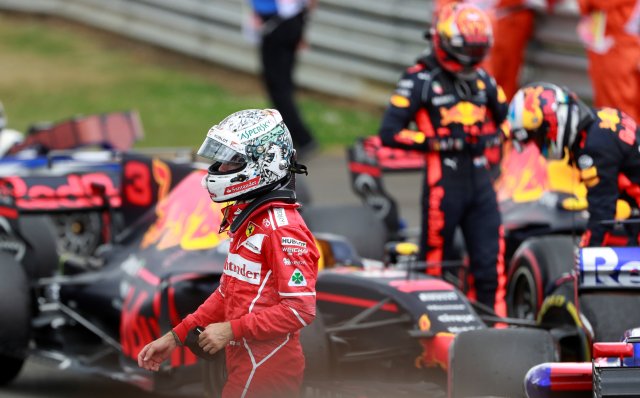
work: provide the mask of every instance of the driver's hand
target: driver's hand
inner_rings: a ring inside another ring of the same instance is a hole
[[[226,346],[233,338],[233,333],[231,327],[230,322],[223,322],[221,323],[214,323],[207,326],[203,332],[199,334],[198,343],[199,345],[206,353],[213,354]]]
[[[140,352],[138,356],[138,365],[142,368],[153,371],[158,371],[161,363],[169,358],[172,352],[177,346],[177,344],[171,332],[170,332],[146,345]]]

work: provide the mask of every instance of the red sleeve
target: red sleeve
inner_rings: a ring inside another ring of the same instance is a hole
[[[631,9],[635,4],[635,0],[578,0],[578,3],[581,14],[585,15],[595,11],[601,11],[608,12],[616,8],[625,6]]]
[[[188,331],[197,326],[206,326],[212,323],[220,322],[224,321],[224,299],[224,274],[221,278],[219,287],[200,305],[196,311],[187,316],[173,329],[180,341],[185,342]]]
[[[315,317],[316,301],[315,285],[317,276],[317,266],[319,255],[313,236],[304,225],[291,225],[274,230],[265,240],[262,252],[272,271],[271,278],[275,278],[274,286],[278,289],[279,302],[273,306],[256,313],[251,312],[231,322],[234,338],[239,338],[243,337],[248,339],[265,340],[296,331],[312,322]]]

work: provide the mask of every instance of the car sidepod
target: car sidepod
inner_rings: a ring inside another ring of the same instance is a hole
[[[326,270],[318,275],[317,296],[318,307],[323,317],[331,344],[333,373],[342,377],[361,378],[377,377],[386,381],[400,381],[423,380],[432,375],[436,381],[444,376],[448,363],[448,348],[454,335],[464,330],[482,329],[486,327],[462,293],[445,281],[422,274],[407,274],[407,270],[389,269],[378,269],[366,270],[349,267]]]

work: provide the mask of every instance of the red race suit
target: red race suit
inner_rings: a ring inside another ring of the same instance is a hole
[[[180,340],[184,341],[189,330],[199,325],[204,326],[217,322],[230,321],[234,337],[226,348],[226,359],[228,378],[223,390],[223,397],[289,397],[298,395],[303,375],[305,362],[299,338],[299,330],[312,322],[315,316],[317,264],[319,256],[314,239],[297,210],[300,204],[277,201],[271,201],[257,207],[234,229],[232,223],[230,247],[220,285],[196,311],[186,317],[174,330]],[[225,209],[231,221],[247,206],[235,204]]]

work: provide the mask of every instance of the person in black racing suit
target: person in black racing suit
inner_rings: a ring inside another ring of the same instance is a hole
[[[563,159],[568,152],[568,161],[579,168],[582,182],[586,185],[589,216],[587,228],[582,237],[581,246],[623,246],[640,244],[637,227],[631,223],[620,231],[615,230],[613,225],[602,221],[613,220],[615,215],[624,219],[638,210],[640,203],[640,159],[639,134],[636,121],[620,110],[611,108],[591,108],[579,99],[576,94],[566,88],[544,82],[526,84],[516,92],[509,107],[509,121],[515,142],[533,141],[545,157],[552,159]]]
[[[427,262],[427,274],[443,276],[442,262],[454,254],[454,233],[457,227],[461,227],[470,261],[469,266],[470,271],[468,297],[489,307],[499,315],[506,315],[502,228],[491,167],[499,163],[501,143],[503,138],[502,125],[505,120],[508,106],[505,95],[492,77],[479,66],[491,47],[492,39],[491,25],[486,14],[472,4],[452,3],[443,7],[435,19],[431,32],[433,51],[407,70],[399,81],[384,114],[379,133],[383,146],[425,151],[426,167],[422,198],[422,216],[419,258]],[[409,129],[413,121],[418,130]]]

